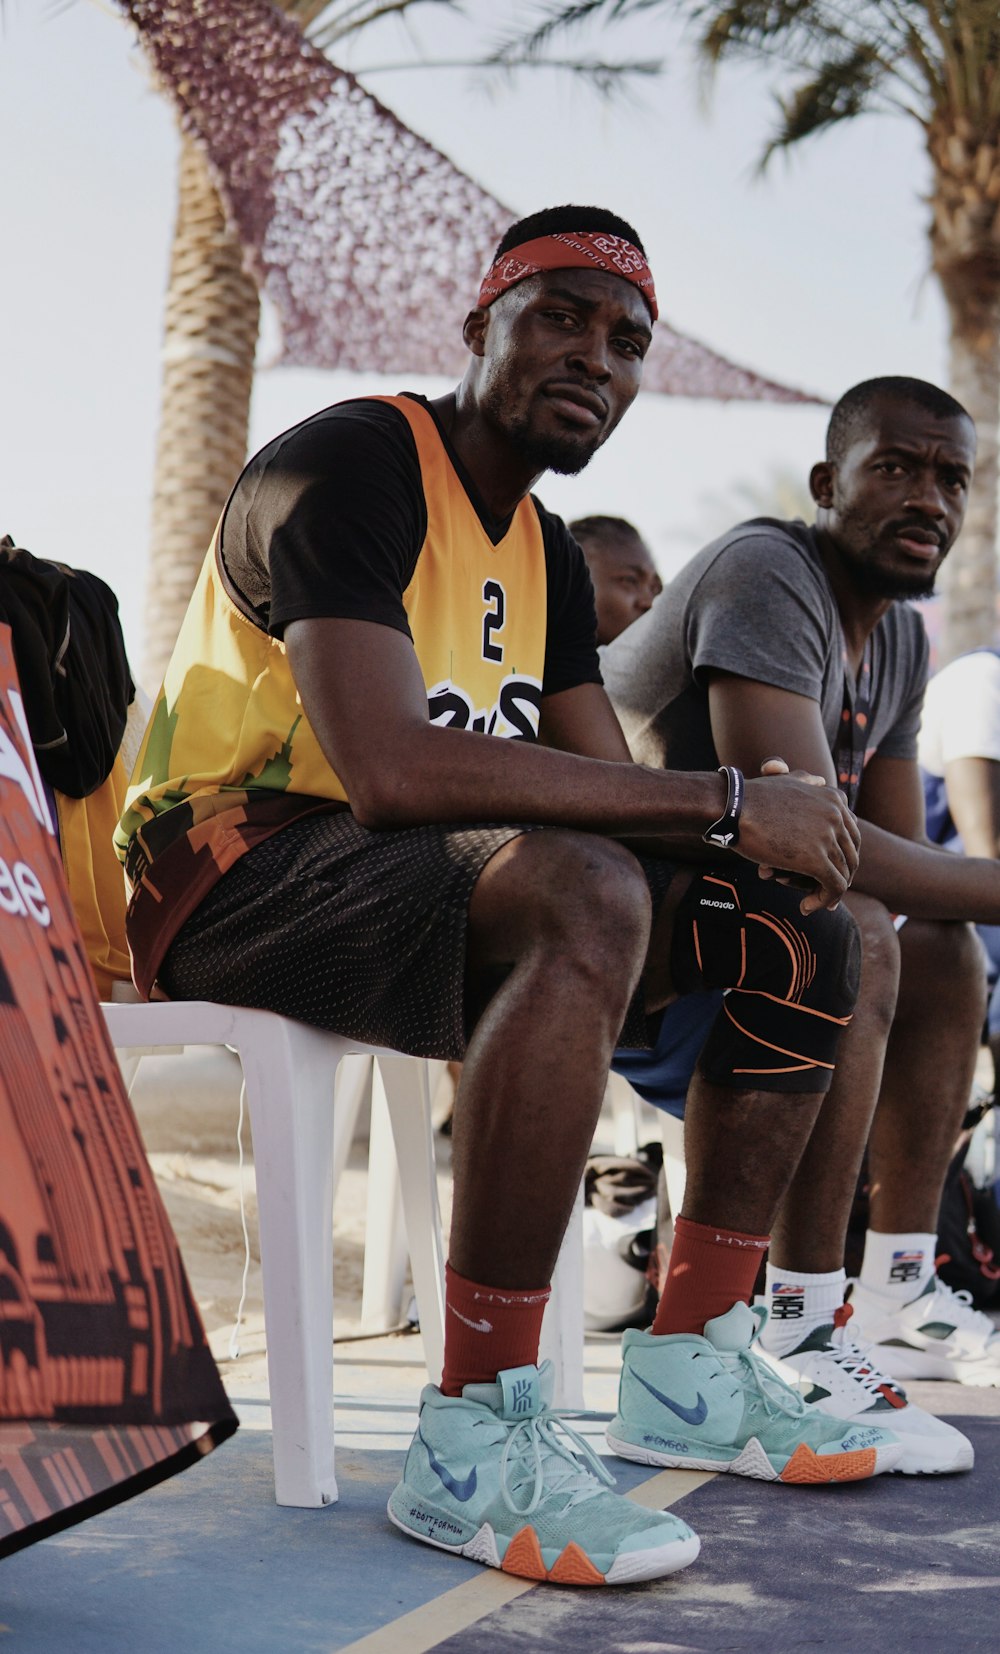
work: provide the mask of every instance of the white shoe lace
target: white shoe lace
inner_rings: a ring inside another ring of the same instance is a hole
[[[883,1399],[886,1387],[899,1395],[903,1394],[899,1385],[878,1369],[871,1356],[872,1343],[861,1344],[848,1334],[847,1322],[853,1313],[852,1307],[848,1304],[841,1307],[835,1314],[829,1352],[823,1352],[862,1390],[874,1399]]]
[[[503,1499],[511,1513],[530,1516],[544,1500],[559,1497],[565,1510],[596,1496],[615,1484],[615,1480],[587,1441],[569,1426],[557,1411],[545,1409],[534,1416],[517,1422],[509,1430],[500,1465],[500,1490]],[[526,1504],[519,1504],[514,1496],[530,1484],[533,1492]]]

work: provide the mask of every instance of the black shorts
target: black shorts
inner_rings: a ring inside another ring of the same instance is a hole
[[[423,826],[380,833],[363,828],[347,810],[294,821],[244,855],[220,880],[180,930],[162,962],[157,980],[171,999],[201,999],[271,1010],[350,1037],[416,1056],[461,1060],[466,1050],[465,969],[467,914],[472,891],[486,864],[504,844],[526,832],[547,830],[536,825]],[[639,1049],[653,1045],[661,1017],[646,1017],[641,983],[627,1014],[621,1041]],[[670,863],[638,856],[657,912],[675,870]]]

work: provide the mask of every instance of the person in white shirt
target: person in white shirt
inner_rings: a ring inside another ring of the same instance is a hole
[[[928,837],[936,843],[974,857],[1000,858],[1000,653],[984,648],[955,659],[931,678],[926,690],[917,756],[923,773]],[[986,951],[992,990],[987,1017],[989,1040],[994,1066],[994,1090],[1000,1073],[1000,925],[979,925],[977,929]]]

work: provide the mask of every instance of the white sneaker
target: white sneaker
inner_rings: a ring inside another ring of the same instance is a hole
[[[863,1342],[873,1344],[880,1364],[894,1379],[931,1379],[950,1380],[977,1387],[1000,1386],[1000,1332],[986,1314],[973,1309],[969,1292],[953,1290],[934,1274],[921,1295],[900,1307],[856,1282],[851,1284],[851,1302],[854,1312],[854,1334]]]
[[[973,1445],[960,1431],[908,1401],[904,1390],[876,1366],[870,1346],[858,1344],[849,1334],[847,1324],[852,1305],[846,1305],[835,1315],[835,1324],[815,1328],[794,1351],[780,1357],[758,1345],[761,1355],[786,1382],[798,1389],[804,1401],[812,1407],[860,1425],[878,1425],[888,1429],[904,1443],[904,1454],[893,1469],[898,1474],[942,1474],[973,1469]]]

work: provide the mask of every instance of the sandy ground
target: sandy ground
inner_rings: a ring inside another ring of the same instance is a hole
[[[239,1117],[240,1069],[237,1057],[221,1048],[189,1048],[183,1056],[142,1058],[132,1089],[132,1101],[157,1181],[178,1240],[214,1355],[227,1382],[239,1379],[241,1389],[264,1378],[263,1314],[252,1143],[248,1121],[243,1122],[244,1168],[240,1172],[237,1133]],[[367,1151],[366,1123],[363,1117],[335,1198],[334,1227],[335,1340],[355,1339],[362,1333],[361,1308],[366,1211]],[[243,1189],[250,1258],[237,1361],[230,1354],[243,1280],[245,1247],[241,1217],[241,1180]],[[447,1232],[451,1192],[448,1138],[437,1137],[441,1208]],[[447,1111],[451,1083],[445,1075],[435,1103],[435,1112]]]

